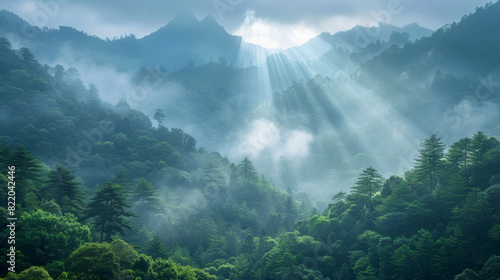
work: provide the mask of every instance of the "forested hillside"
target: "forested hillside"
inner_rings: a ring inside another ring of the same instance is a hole
[[[281,1],[218,1],[193,8],[188,2],[150,1],[157,11],[127,0],[117,5],[97,1],[73,2],[55,0],[4,2],[0,11],[0,186],[0,279],[145,280],[167,279],[256,280],[300,279],[321,280],[500,280],[500,37],[495,27],[500,25],[500,2],[485,4],[460,19],[471,3],[391,2],[383,7],[372,1],[364,7],[349,6],[347,1],[311,2],[299,9],[301,2],[280,3],[279,12],[269,8]],[[112,32],[125,27],[144,32],[142,39],[130,34],[109,39],[86,34],[95,31],[94,14],[101,30]],[[307,43],[286,49],[268,49],[246,41],[288,46],[297,39]],[[318,29],[333,25],[347,29],[331,34]],[[453,18],[445,25],[437,15]],[[420,14],[430,6],[436,9],[427,15]],[[439,22],[435,32],[425,28]],[[60,22],[77,25],[55,27]],[[94,28],[76,29],[90,23]],[[460,10],[459,17],[448,16]]]
[[[264,62],[249,58],[243,60],[238,56],[239,48],[243,47],[254,52],[261,54],[261,60],[265,60],[265,54],[269,52],[261,46],[245,42],[240,36],[230,35],[216,21],[211,15],[200,21],[191,13],[187,12],[177,16],[176,18],[149,35],[142,38],[137,38],[132,34],[115,38],[108,38],[102,39],[78,30],[69,26],[61,26],[55,29],[43,28],[34,25],[12,13],[0,9],[0,36],[8,38],[18,44],[28,47],[43,60],[52,62],[57,61],[62,55],[71,60],[83,62],[90,61],[100,66],[115,67],[124,72],[133,71],[145,65],[162,65],[170,71],[186,66],[190,60],[198,65],[218,60],[219,57],[223,57],[232,65],[239,67],[249,67]]]
[[[332,203],[321,213],[308,201],[307,194],[280,190],[258,172],[247,157],[236,164],[219,155],[196,147],[196,140],[179,129],[163,127],[164,113],[160,110],[153,117],[159,124],[155,128],[143,113],[130,109],[123,99],[115,107],[100,100],[96,86],[83,84],[76,69],[65,69],[61,66],[40,65],[28,49],[13,49],[7,40],[2,39],[0,52],[1,128],[0,162],[1,200],[6,201],[15,192],[15,213],[2,204],[2,277],[8,279],[340,279],[498,279],[500,272],[500,142],[479,131],[446,147],[435,134],[421,143],[418,157],[413,169],[400,176],[381,177],[376,166],[365,166],[349,193],[339,192],[332,199]],[[289,99],[275,99],[275,107],[306,110]],[[18,218],[14,244],[7,244],[10,233],[7,217]],[[8,260],[13,245],[15,249],[15,273],[5,274],[10,266]],[[336,124],[337,117],[332,114],[331,121]]]

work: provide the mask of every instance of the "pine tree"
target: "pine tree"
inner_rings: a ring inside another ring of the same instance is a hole
[[[38,160],[33,156],[31,154],[26,148],[21,146],[16,149],[12,155],[11,160],[16,167],[16,175],[17,181],[23,180],[22,181],[28,180],[39,181],[39,175],[42,169],[42,166]]]
[[[201,179],[207,191],[207,194],[213,198],[215,197],[219,197],[225,188],[226,180],[224,176],[217,166],[213,163],[209,163],[204,169],[204,173]]]
[[[343,202],[343,201],[345,198],[346,193],[341,191],[339,192],[332,197],[332,200],[335,202]]]
[[[30,153],[27,149],[21,146],[17,148],[17,150],[13,152],[8,164],[15,166],[15,173],[16,189],[17,201],[19,201],[21,205],[25,202],[25,198],[29,191],[34,188],[32,183],[39,181],[39,175],[42,169],[41,163],[34,157]]]
[[[5,52],[12,49],[12,46],[9,40],[4,37],[0,37],[0,50],[3,52]]]
[[[159,199],[159,194],[154,186],[144,178],[140,178],[138,183],[134,187],[132,201],[137,202],[143,207],[144,207],[146,211],[151,211],[160,210],[162,202],[160,198]]]
[[[8,166],[9,166],[12,164],[11,159],[11,152],[8,146],[0,142],[0,169],[2,170],[6,170]],[[2,38],[1,36],[0,39]]]
[[[381,237],[377,245],[376,251],[379,258],[379,275],[378,280],[386,280],[391,279],[391,275],[393,270],[393,265],[391,261],[392,256],[394,251],[393,242],[390,237]]]
[[[161,258],[165,258],[167,255],[167,249],[164,244],[162,240],[160,239],[158,235],[155,234],[151,240],[149,241],[149,245],[147,249],[147,254],[151,256],[155,259],[160,257]]]
[[[408,245],[405,244],[400,247],[394,251],[393,257],[392,257],[394,265],[393,279],[404,280],[411,280],[415,279],[415,274],[417,273],[415,265],[416,256],[415,251],[411,250]]]
[[[491,219],[491,212],[486,193],[476,188],[472,188],[466,195],[462,207],[454,209],[452,219],[466,234],[476,236],[485,235],[489,227]]]
[[[466,248],[468,248],[468,242],[466,237],[461,229],[457,228],[451,229],[448,230],[454,230],[451,234],[445,241],[445,245],[447,246],[450,253],[449,258],[452,265],[450,268],[451,275],[455,275],[461,272],[466,268],[470,258],[466,252]]]
[[[450,259],[449,261],[450,252],[448,252],[445,246],[446,245],[441,245],[432,259],[432,275],[434,275],[436,279],[446,279],[450,276],[449,273]]]
[[[238,168],[233,164],[235,163],[231,163],[231,164],[228,169],[229,177],[229,185],[230,187],[234,187],[236,185],[238,176],[237,178]]]
[[[125,218],[134,216],[134,214],[126,209],[132,207],[127,203],[121,186],[108,182],[101,186],[88,205],[85,214],[86,219],[91,219],[96,229],[100,230],[100,242],[102,243],[104,239],[104,235],[106,235],[106,240],[110,240],[112,235],[116,233],[124,234],[124,229],[131,229],[130,222]]]
[[[83,194],[81,190],[81,183],[77,181],[76,177],[71,170],[62,165],[57,165],[55,170],[50,171],[47,182],[46,190],[52,194],[52,197],[56,203],[60,206],[63,213],[71,212],[75,213],[79,213],[82,209],[83,198]]]
[[[284,210],[283,215],[284,216],[283,223],[286,229],[287,230],[291,230],[294,224],[297,217],[297,208],[296,210],[295,202],[293,201],[291,196],[287,196],[286,200],[283,206]]]
[[[213,261],[217,259],[223,259],[227,258],[227,254],[226,251],[228,247],[227,242],[225,237],[221,235],[215,235],[215,234],[208,237],[209,243],[207,250],[204,252],[203,257],[205,263],[208,263]]]
[[[418,233],[418,238],[416,241],[416,262],[418,269],[417,275],[419,279],[430,279],[431,277],[432,259],[435,254],[434,245],[434,240],[432,239],[432,235],[428,230],[420,229]]]
[[[126,194],[129,195],[131,191],[130,187],[131,183],[131,180],[127,170],[121,169],[123,170],[118,170],[114,171],[114,178],[110,181],[112,182],[123,187]]]
[[[462,138],[456,142],[451,145],[448,153],[446,157],[447,161],[453,166],[452,172],[460,171],[464,172],[462,174],[468,179],[469,173],[469,169],[471,164],[472,142],[471,138]]]
[[[488,149],[488,138],[483,132],[479,131],[478,133],[474,134],[471,143],[472,152],[472,156],[471,158],[474,165],[478,165],[479,163],[483,161],[484,156]]]
[[[257,173],[253,164],[248,158],[244,158],[244,159],[237,167],[238,173],[238,177],[239,181],[245,184],[246,183],[255,184],[257,183],[259,178]]]
[[[447,183],[442,186],[437,190],[439,198],[448,210],[450,210],[456,206],[460,206],[466,195],[466,180],[459,174],[450,174],[447,180]]]
[[[20,58],[30,64],[30,66],[35,66],[39,63],[38,62],[33,54],[28,48],[22,47],[23,48],[19,49],[19,54]]]
[[[163,121],[167,118],[161,109],[156,109],[154,114],[153,119],[157,121],[159,127],[163,125]]]
[[[404,179],[398,176],[392,175],[390,178],[385,181],[382,187],[381,194],[382,198],[385,198],[389,196],[404,180]]]
[[[56,84],[60,85],[66,81],[66,78],[65,69],[62,65],[58,64],[53,68],[53,73],[55,81]]]
[[[362,172],[358,178],[358,180],[355,185],[352,189],[353,194],[359,195],[364,198],[363,201],[369,205],[369,209],[373,211],[372,198],[373,194],[378,191],[381,187],[383,180],[380,174],[378,174],[376,169],[369,167]]]
[[[237,201],[233,199],[231,195],[229,195],[226,199],[223,205],[223,210],[224,210],[223,214],[226,220],[232,221],[236,221],[239,219],[240,215],[240,206]]]
[[[99,92],[96,86],[92,83],[88,86],[88,90],[87,105],[88,107],[90,112],[94,114],[99,114],[101,111],[101,107],[102,101],[99,95]]]
[[[377,206],[376,209],[380,212],[384,214],[391,212],[406,212],[408,206],[410,202],[414,200],[414,193],[412,189],[411,189],[406,181],[402,181],[396,189],[386,198],[382,199],[382,204]]]
[[[444,150],[445,146],[441,141],[436,135],[432,135],[430,138],[425,140],[421,147],[420,151],[420,155],[417,160],[416,169],[418,178],[423,182],[428,182],[429,187],[431,192],[433,191],[438,181],[439,176],[443,170],[444,166]]]

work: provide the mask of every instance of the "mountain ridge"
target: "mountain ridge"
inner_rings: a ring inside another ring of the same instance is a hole
[[[166,25],[147,35],[142,38],[137,38],[133,35],[123,36],[117,39],[111,40],[89,35],[83,31],[79,31],[74,28],[61,26],[56,29],[42,29],[33,25],[11,12],[1,9],[0,14],[0,35],[9,39],[15,46],[17,42],[31,49],[41,61],[54,64],[58,56],[62,55],[64,48],[69,47],[75,52],[87,53],[86,58],[93,60],[98,64],[111,65],[116,65],[118,69],[126,71],[135,71],[141,67],[161,63],[169,70],[182,67],[192,61],[199,65],[216,60],[220,57],[224,57],[229,63],[234,64],[238,63],[238,67],[248,67],[252,65],[248,60],[243,60],[238,57],[240,48],[247,48],[257,52],[266,53],[265,48],[257,45],[245,42],[242,37],[230,34],[212,18],[207,17],[200,21],[192,15],[185,15],[175,18]],[[134,57],[137,62],[130,67],[119,61],[125,57]],[[25,36],[23,30],[32,29],[35,36]],[[116,45],[134,51],[130,53],[121,49],[117,49]],[[201,50],[205,52],[200,56]]]

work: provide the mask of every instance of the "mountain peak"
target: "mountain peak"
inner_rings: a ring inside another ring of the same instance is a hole
[[[212,15],[207,15],[201,22],[209,24],[215,24],[219,25],[215,19]]]
[[[199,23],[199,21],[192,12],[185,12],[179,14],[166,25],[169,26],[190,26],[195,25]]]

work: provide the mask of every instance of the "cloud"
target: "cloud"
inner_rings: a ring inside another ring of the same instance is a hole
[[[251,123],[249,131],[246,133],[241,142],[232,153],[234,157],[249,156],[255,158],[259,156],[265,149],[276,146],[281,139],[280,131],[274,123],[268,120],[264,119],[257,119]]]
[[[310,145],[314,138],[309,132],[302,130],[285,130],[280,128],[272,121],[265,119],[257,119],[252,122],[246,132],[242,133],[240,144],[235,146],[230,153],[232,158],[236,159],[244,157],[248,157],[255,159],[264,154],[271,157],[276,163],[282,157],[289,159],[299,159],[307,157],[310,153]]]
[[[313,136],[307,132],[303,131],[293,130],[290,134],[284,143],[283,148],[280,150],[281,154],[287,158],[299,158],[308,156],[310,152],[308,147],[313,140]]]
[[[260,18],[256,18],[254,11],[248,10],[246,14],[244,22],[238,29],[233,32],[235,34],[243,37],[248,42],[260,45],[267,48],[287,48],[305,43],[317,35],[317,31],[307,27],[304,23],[285,25],[280,23],[270,22]]]
[[[60,25],[69,26],[103,38],[123,35],[132,33],[140,38],[165,25],[178,14],[187,11],[192,12],[200,19],[208,15],[214,16],[229,32],[234,33],[244,28],[248,15],[247,11],[253,11],[255,19],[264,23],[275,32],[267,32],[265,36],[276,36],[284,37],[288,35],[289,39],[278,39],[285,44],[300,34],[291,32],[291,28],[302,28],[303,31],[319,33],[324,31],[333,32],[348,29],[358,24],[364,25],[374,21],[379,21],[376,15],[383,11],[390,11],[392,7],[397,7],[398,13],[390,13],[390,24],[401,25],[416,22],[426,27],[437,28],[447,23],[460,20],[463,15],[474,11],[474,7],[486,4],[490,0],[470,1],[456,1],[448,0],[438,1],[424,0],[420,1],[406,0],[376,0],[342,1],[318,0],[305,1],[299,0],[189,0],[177,1],[155,0],[140,1],[126,0],[110,0],[106,1],[94,0],[81,1],[63,0],[3,0],[0,7],[15,13],[35,24],[56,28]],[[281,28],[287,24],[289,28]],[[271,41],[273,37],[267,37]]]

